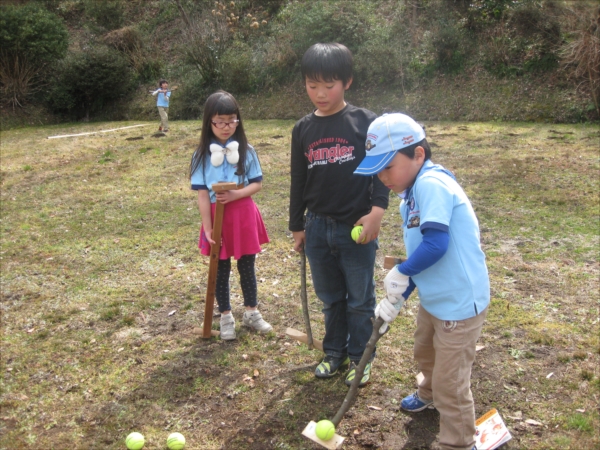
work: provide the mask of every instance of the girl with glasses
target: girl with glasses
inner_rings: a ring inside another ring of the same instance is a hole
[[[198,203],[202,221],[199,245],[201,255],[210,255],[210,246],[216,242],[212,239],[213,222],[217,201],[224,204],[221,244],[217,274],[216,297],[220,314],[220,335],[223,340],[236,339],[235,323],[230,302],[229,279],[232,256],[236,259],[244,301],[243,325],[265,334],[273,328],[264,320],[257,308],[257,286],[255,270],[255,257],[261,250],[261,245],[270,242],[260,213],[251,196],[262,189],[262,171],[256,151],[248,144],[240,114],[239,107],[234,97],[225,91],[219,91],[209,96],[204,106],[203,123],[199,145],[192,157],[189,172],[192,190],[198,190]],[[210,187],[217,182],[234,182],[238,185],[237,189],[215,193]]]

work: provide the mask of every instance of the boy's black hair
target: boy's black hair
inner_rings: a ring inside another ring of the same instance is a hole
[[[204,165],[210,158],[210,146],[211,140],[214,136],[211,125],[212,118],[216,115],[236,115],[239,122],[232,137],[236,139],[239,144],[239,162],[238,160],[236,175],[240,176],[245,174],[245,165],[248,143],[243,124],[238,103],[230,93],[220,90],[210,95],[204,104],[203,120],[200,140],[198,148],[194,152],[190,165],[189,172],[190,177],[201,164]]]
[[[160,86],[161,88],[163,83],[168,83],[168,81],[164,79],[161,79],[158,84],[159,88]]]
[[[342,44],[336,43],[318,43],[311,46],[304,54],[301,63],[301,72],[304,81],[311,79],[316,81],[321,80],[325,82],[331,82],[337,80],[341,80],[344,86],[352,79],[353,61],[352,54],[349,49]]]
[[[415,155],[415,151],[416,147],[421,146],[425,151],[425,161],[431,159],[431,149],[429,144],[426,138],[418,142],[413,144],[407,147],[398,150],[398,152],[403,154],[411,159],[413,159]]]

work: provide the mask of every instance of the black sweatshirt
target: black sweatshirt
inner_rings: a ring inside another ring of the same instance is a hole
[[[291,167],[290,212],[289,227],[290,231],[304,231],[304,214],[307,209],[315,213],[326,215],[344,223],[354,225],[358,219],[371,211],[372,205],[387,209],[389,198],[389,189],[383,185],[377,176],[360,176],[353,173],[365,155],[365,144],[368,127],[377,116],[371,111],[347,104],[341,111],[329,116],[321,117],[312,113],[299,120],[292,131],[291,154]]]

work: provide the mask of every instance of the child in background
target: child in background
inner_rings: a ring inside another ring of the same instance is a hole
[[[370,176],[377,174],[380,180],[402,198],[400,209],[403,221],[404,240],[408,258],[388,272],[384,281],[386,296],[377,306],[375,315],[385,320],[384,328],[395,319],[404,302],[417,285],[420,303],[414,340],[414,356],[424,377],[415,392],[402,400],[401,407],[408,412],[418,412],[435,406],[440,414],[439,447],[446,450],[470,450],[475,448],[475,414],[473,397],[470,387],[471,370],[475,357],[475,348],[487,313],[490,300],[490,285],[484,254],[481,248],[478,222],[469,200],[452,173],[431,161],[431,151],[421,126],[405,114],[387,114],[375,120],[369,127],[366,144],[367,154],[356,170],[355,174]]]
[[[161,118],[161,124],[158,131],[169,132],[168,116],[169,100],[170,102],[171,91],[168,90],[168,82],[164,79],[159,81],[159,88],[152,93],[153,96],[157,96],[157,106],[160,118]]]
[[[316,109],[297,122],[292,132],[291,157],[291,177],[289,230],[293,233],[295,251],[305,251],[309,263],[316,294],[323,303],[323,312],[325,317],[324,358],[314,371],[317,378],[331,378],[339,369],[351,366],[344,383],[350,385],[355,376],[355,368],[360,360],[371,335],[375,303],[374,268],[378,234],[384,212],[388,205],[389,191],[376,177],[360,177],[352,174],[366,153],[364,145],[368,126],[377,117],[373,112],[347,104],[344,99],[345,92],[352,83],[352,54],[345,46],[336,43],[319,44],[309,48],[302,58],[301,69],[308,96]],[[364,386],[369,380],[372,362],[368,362],[359,385]],[[352,227],[363,224],[363,231],[356,242],[351,237]]]
[[[229,281],[232,255],[236,260],[246,310],[243,315],[243,324],[265,334],[273,329],[257,309],[257,285],[255,271],[255,255],[261,251],[261,244],[268,243],[269,239],[260,213],[251,196],[261,190],[263,177],[260,164],[254,148],[248,144],[241,118],[238,104],[232,95],[223,91],[219,91],[208,97],[204,107],[203,122],[199,146],[193,154],[190,168],[191,188],[198,191],[198,201],[202,222],[199,246],[202,255],[210,255],[210,246],[216,242],[212,239],[213,221],[217,201],[224,204],[221,244],[216,284],[216,297],[220,314],[220,335],[223,340],[236,339],[235,323],[230,304]],[[239,187],[234,190],[215,193],[210,187],[217,182],[235,182]]]

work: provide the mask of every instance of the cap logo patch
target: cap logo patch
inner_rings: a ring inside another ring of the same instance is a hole
[[[376,144],[373,144],[370,139],[368,139],[365,144],[366,151],[369,151],[376,147]]]

